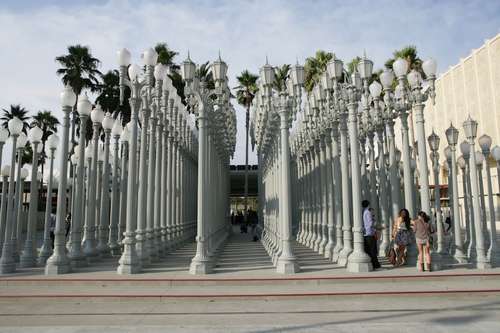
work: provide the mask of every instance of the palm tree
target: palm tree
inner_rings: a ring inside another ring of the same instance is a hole
[[[215,87],[215,81],[214,81],[210,66],[210,62],[208,61],[199,66],[196,70],[196,74],[195,75],[201,80],[199,81],[204,81],[206,84],[208,89],[214,89]]]
[[[77,96],[73,110],[73,120],[71,132],[71,139],[73,143],[75,140],[75,126],[79,126],[78,118],[76,112],[76,106],[78,102],[78,96],[83,90],[87,89],[93,92],[99,91],[100,86],[99,84],[102,74],[98,69],[100,62],[97,58],[93,57],[89,47],[78,44],[67,47],[68,54],[62,55],[55,58],[55,59],[62,67],[56,70],[57,75],[61,76],[63,84],[70,86]]]
[[[259,76],[249,72],[248,70],[245,70],[236,78],[239,84],[236,88],[236,94],[237,102],[241,105],[246,108],[246,129],[245,156],[245,186],[244,190],[245,196],[244,202],[245,220],[246,223],[247,215],[248,191],[248,157],[249,125],[249,120],[250,108],[253,100],[258,90],[257,83]]]
[[[275,79],[273,83],[273,87],[279,92],[286,90],[286,80],[287,80],[289,76],[290,68],[291,68],[289,64],[285,64],[280,67],[277,67],[274,69],[275,73]]]
[[[27,110],[19,104],[15,105],[10,105],[10,109],[2,109],[3,112],[1,118],[0,116],[0,121],[1,121],[4,128],[8,128],[8,121],[16,117],[22,121],[23,122],[23,126],[22,131],[26,134],[29,127],[29,123],[28,122],[29,118],[28,113],[29,111]]]
[[[357,69],[358,65],[361,60],[362,59],[358,56],[357,56],[351,60],[351,61],[347,63],[347,71],[349,74],[353,74]]]
[[[311,92],[314,86],[320,79],[322,73],[326,70],[328,62],[333,58],[333,53],[322,51],[324,50],[318,50],[314,57],[308,57],[305,62],[305,81],[304,86],[307,92]]]
[[[160,63],[167,66],[171,69],[173,70],[177,70],[180,68],[174,61],[175,56],[178,55],[178,52],[171,50],[166,43],[158,43],[154,48],[158,55],[158,63]]]
[[[42,173],[44,173],[44,166],[46,158],[47,157],[45,152],[46,142],[49,136],[54,133],[57,133],[58,127],[60,123],[58,119],[52,115],[52,111],[46,110],[42,111],[38,111],[38,113],[32,117],[32,126],[38,126],[42,131],[42,151],[39,157]]]

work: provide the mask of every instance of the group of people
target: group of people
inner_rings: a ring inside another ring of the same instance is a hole
[[[411,220],[409,210],[402,208],[394,222],[391,237],[393,244],[390,248],[387,255],[390,263],[396,266],[401,266],[406,264],[407,260],[407,249],[410,244],[415,243],[418,250],[418,263],[417,267],[419,271],[431,270],[431,261],[430,250],[432,243],[432,235],[435,231],[430,222],[430,218],[425,212],[421,211],[417,214],[417,219]],[[380,268],[381,266],[378,260],[377,242],[380,237],[380,230],[376,223],[374,211],[370,206],[369,200],[362,200],[363,214],[364,238],[364,248],[366,253],[370,256],[374,270]]]

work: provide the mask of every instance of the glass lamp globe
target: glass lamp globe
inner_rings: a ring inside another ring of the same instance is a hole
[[[126,66],[130,65],[131,59],[131,54],[128,49],[124,48],[117,52],[118,60],[119,67],[120,66]]]
[[[373,66],[373,62],[364,56],[359,62],[357,66],[358,72],[359,72],[362,79],[369,79],[372,75]]]
[[[91,159],[93,155],[93,144],[89,143],[85,149],[85,156],[89,159]]]
[[[463,156],[468,157],[470,156],[470,146],[468,142],[466,141],[462,141],[460,144],[460,150]]]
[[[111,130],[113,127],[115,121],[114,120],[111,114],[112,113],[107,112],[102,122],[102,127],[103,125],[104,130]]]
[[[24,148],[27,143],[28,139],[26,135],[23,133],[22,133],[18,136],[17,143],[17,148],[19,149]]]
[[[227,65],[221,58],[219,53],[219,56],[217,60],[212,63],[212,72],[216,81],[220,81],[225,80],[226,75],[227,71]]]
[[[39,143],[41,140],[43,135],[43,131],[37,126],[35,126],[29,130],[28,133],[28,137],[30,142],[35,143],[35,142]]]
[[[436,61],[432,58],[430,58],[423,62],[422,67],[423,70],[426,76],[431,78],[434,77],[435,77],[437,69],[437,65]]]
[[[78,102],[77,105],[77,110],[80,115],[87,116],[89,115],[92,109],[92,105],[88,99],[88,98],[87,94],[84,94],[84,95],[80,97]]]
[[[102,144],[99,144],[98,151],[98,160],[99,162],[103,162],[104,160],[104,150]]]
[[[37,147],[37,153],[40,154],[43,150],[43,145],[40,145],[40,143]]]
[[[491,150],[491,154],[494,159],[498,162],[500,161],[500,147],[497,145],[495,145]]]
[[[331,79],[327,71],[325,71],[321,76],[321,84],[323,89],[331,90],[333,87]]]
[[[374,81],[370,84],[369,88],[370,94],[373,98],[379,98],[381,94],[382,88],[381,84],[377,81]]]
[[[480,151],[476,151],[475,154],[476,159],[476,163],[479,167],[480,166],[483,164],[484,160],[484,156]]]
[[[327,70],[329,74],[329,75],[332,79],[337,80],[342,76],[343,68],[343,62],[339,59],[337,59],[334,54],[332,58],[328,63],[327,66]]]
[[[449,145],[456,145],[458,141],[458,131],[451,123],[450,126],[445,132],[447,139]]]
[[[128,142],[130,137],[130,134],[128,126],[125,126],[123,129],[122,134],[121,132],[121,136],[120,138],[122,142]]]
[[[9,131],[5,128],[4,127],[0,127],[0,143],[5,143],[9,136]]]
[[[112,135],[115,137],[119,137],[122,133],[123,129],[121,125],[119,120],[116,120],[112,128]]]
[[[477,134],[477,131],[478,123],[469,116],[465,122],[463,124],[465,134],[467,138],[475,138]]]
[[[8,128],[11,135],[19,135],[21,132],[23,128],[23,123],[19,118],[15,117],[8,121]]]
[[[70,158],[70,160],[73,165],[77,165],[78,164],[79,156],[75,154],[72,154]]]
[[[485,134],[478,138],[479,145],[482,151],[489,151],[492,144],[492,138],[489,136]]]
[[[409,74],[407,76],[408,82],[411,88],[415,88],[419,86],[422,80],[419,72],[414,70],[411,70]]]
[[[385,69],[380,75],[380,80],[384,89],[390,89],[394,80],[394,74],[391,70],[387,69]]]
[[[450,146],[447,146],[444,150],[444,155],[448,162],[449,161],[450,161],[452,157],[452,151]]]
[[[154,70],[154,75],[155,79],[159,81],[164,79],[165,75],[166,77],[167,70],[167,66],[164,65],[160,63],[159,63],[155,65]]]
[[[431,149],[431,150],[435,151],[439,150],[440,138],[433,130],[430,136],[429,134],[428,141],[428,143]]]
[[[304,83],[305,70],[303,66],[302,66],[297,63],[296,65],[292,66],[290,75],[291,75],[292,82],[294,85],[298,85],[302,86]]]
[[[9,177],[10,175],[10,165],[4,165],[1,169],[1,176],[4,177]]]
[[[360,72],[355,71],[351,76],[352,84],[356,89],[360,90],[362,87],[362,82],[361,77],[359,73]]]
[[[275,73],[274,68],[270,65],[268,63],[266,58],[266,63],[260,70],[260,74],[261,82],[265,85],[272,85],[275,79]]]
[[[73,90],[70,86],[65,86],[63,90],[60,95],[60,99],[62,107],[73,107],[76,101],[76,95]]]
[[[97,123],[101,124],[103,122],[105,115],[100,105],[101,104],[96,104],[96,105],[92,111],[91,114],[91,119],[93,123]]]
[[[136,81],[139,79],[139,75],[143,72],[142,71],[141,67],[136,64],[133,64],[128,67],[128,74],[131,81]]]
[[[148,66],[155,66],[157,62],[158,57],[158,53],[152,48],[148,48],[148,49],[144,51],[142,55],[144,64]]]
[[[465,169],[466,167],[466,162],[464,157],[462,156],[461,156],[457,159],[457,163],[458,165],[461,169]]]
[[[47,139],[47,147],[50,149],[56,149],[58,146],[60,141],[58,136],[55,134],[51,134]]]
[[[397,58],[393,63],[393,70],[397,78],[398,77],[399,78],[403,76],[407,73],[409,65],[407,61],[406,60],[402,58]]]
[[[181,68],[181,72],[182,78],[186,81],[191,81],[195,76],[196,66],[190,58],[189,52],[186,60],[182,63]]]

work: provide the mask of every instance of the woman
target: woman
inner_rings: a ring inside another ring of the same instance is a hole
[[[411,229],[411,222],[408,210],[403,208],[401,209],[395,222],[393,228],[392,236],[395,242],[397,249],[396,266],[400,266],[406,264],[406,250],[407,246],[411,243],[413,237]]]
[[[425,271],[425,267],[423,258],[425,255],[425,261],[427,265],[429,271],[431,271],[430,241],[432,231],[429,222],[430,218],[425,212],[422,211],[418,213],[417,219],[413,222],[413,228],[415,235],[416,242],[418,250],[418,271]]]

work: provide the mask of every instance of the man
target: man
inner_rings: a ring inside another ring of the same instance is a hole
[[[370,208],[370,202],[367,200],[363,200],[362,203],[363,213],[364,235],[364,249],[366,253],[370,256],[373,268],[376,269],[381,267],[377,257],[377,241],[375,236],[376,232],[374,219],[373,214]]]

